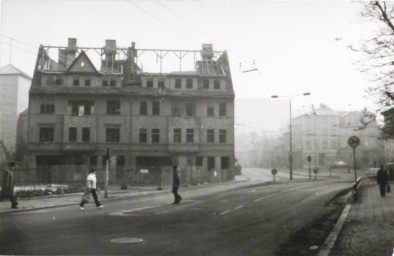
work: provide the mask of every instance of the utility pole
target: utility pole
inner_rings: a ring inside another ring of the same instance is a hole
[[[290,175],[289,179],[292,180],[293,178],[293,158],[292,141],[292,106],[291,97],[289,102],[290,110],[290,117],[289,138],[290,142],[289,147],[289,169]]]
[[[108,191],[109,177],[109,173],[110,157],[110,152],[108,147],[107,146],[106,153],[106,157],[105,155],[106,161],[106,165],[105,182],[105,193],[104,197],[107,198],[108,196]]]
[[[290,177],[289,178],[291,181],[293,178],[293,158],[292,139],[292,98],[296,96],[308,96],[312,94],[309,92],[305,92],[305,93],[297,95],[288,96],[284,96],[272,95],[271,98],[275,98],[284,97],[289,98],[290,121],[289,130],[289,172]]]

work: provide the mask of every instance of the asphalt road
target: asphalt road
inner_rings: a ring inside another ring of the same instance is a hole
[[[254,182],[203,187],[189,191],[179,190],[184,199],[179,205],[171,205],[172,199],[171,193],[119,201],[108,201],[103,209],[97,209],[90,203],[83,212],[76,206],[7,214],[0,216],[0,254],[59,255],[211,255],[274,255],[280,245],[286,241],[290,235],[321,216],[333,210],[335,206],[325,206],[333,196],[350,186],[350,182],[314,181],[268,184],[257,184],[255,179]]]

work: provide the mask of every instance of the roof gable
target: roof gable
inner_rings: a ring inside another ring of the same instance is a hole
[[[71,64],[67,70],[66,72],[71,73],[98,73],[97,69],[95,67],[89,58],[83,50],[78,56]]]
[[[26,78],[31,80],[32,78],[24,72],[17,68],[11,64],[8,64],[8,65],[0,67],[0,75],[19,75]]]

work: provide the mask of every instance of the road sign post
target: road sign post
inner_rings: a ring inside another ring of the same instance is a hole
[[[311,157],[309,154],[307,157],[308,165],[309,178],[311,181]]]
[[[108,191],[109,177],[109,173],[110,157],[110,151],[108,147],[106,150],[106,157],[105,155],[106,160],[106,164],[105,181],[105,193],[104,197],[107,198],[108,196]]]
[[[360,139],[356,136],[351,136],[350,138],[349,136],[348,143],[351,148],[352,146],[353,151],[353,155],[354,169],[355,178],[355,182],[357,181],[357,177],[356,160],[356,150],[355,152],[356,147],[358,147],[360,143]]]
[[[273,176],[273,181],[275,184],[275,177],[277,173],[277,168],[276,170],[275,168],[271,170],[271,172]]]

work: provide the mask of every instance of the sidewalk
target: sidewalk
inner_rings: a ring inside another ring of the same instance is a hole
[[[333,249],[331,251],[330,256],[389,256],[394,255],[393,246],[394,239],[393,234],[394,228],[393,224],[394,218],[394,190],[390,193],[386,193],[386,197],[380,197],[379,186],[373,182],[368,184],[364,185],[359,196],[359,202],[352,204],[348,215]],[[391,188],[394,189],[394,184],[391,184]]]
[[[19,209],[10,209],[11,203],[9,200],[0,201],[0,214],[4,213],[28,210],[51,208],[75,205],[76,208],[81,200],[83,192],[77,193],[57,195],[53,195],[41,197],[21,199],[18,200],[18,205]],[[160,193],[164,192],[168,193],[168,190],[158,190],[153,187],[136,187],[128,190],[112,189],[108,189],[108,198],[104,198],[104,191],[101,189],[98,195],[101,202],[105,205],[105,201],[121,199],[147,195],[148,194]]]

